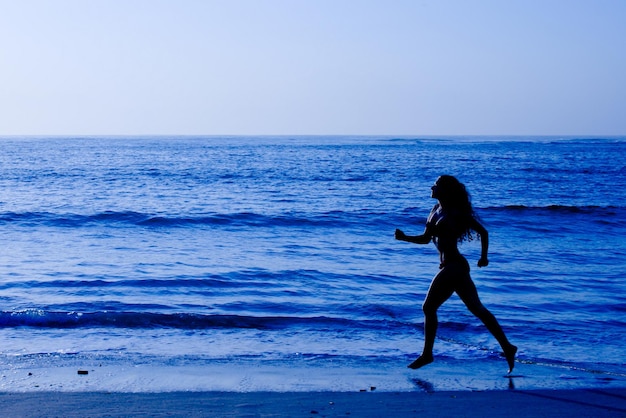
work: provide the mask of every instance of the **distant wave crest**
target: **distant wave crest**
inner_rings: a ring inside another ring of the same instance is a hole
[[[508,206],[490,207],[481,209],[482,211],[497,212],[516,212],[520,213],[525,212],[532,212],[537,213],[541,212],[548,213],[576,214],[580,213],[599,214],[620,214],[626,212],[626,208],[613,206],[575,206],[559,205],[537,206],[513,205],[506,205]]]
[[[152,214],[129,211],[107,211],[90,215],[80,214],[62,214],[46,212],[26,212],[22,213],[10,212],[0,213],[0,224],[14,224],[26,227],[48,226],[61,228],[104,227],[182,228],[191,227],[302,227],[346,228],[388,225],[390,228],[405,222],[407,217],[417,216],[418,209],[410,208],[400,213],[388,213],[365,210],[354,212],[335,211],[319,213],[298,213],[262,214],[249,212],[204,214],[198,215]],[[526,215],[530,216],[541,215],[589,215],[599,217],[626,217],[626,208],[613,206],[576,206],[556,205],[542,206],[509,205],[477,208],[479,215],[488,214],[513,214],[512,216]]]
[[[218,213],[198,215],[158,215],[128,211],[108,211],[91,215],[77,214],[61,214],[46,212],[28,212],[20,213],[10,212],[0,213],[0,224],[14,223],[26,226],[35,226],[44,225],[58,227],[117,226],[170,227],[203,226],[221,226],[225,225],[240,226],[306,226],[343,227],[350,224],[375,222],[379,224],[387,215],[383,213],[377,213],[369,211],[361,211],[357,213],[334,211],[316,214],[296,213],[274,214],[261,214],[248,212],[230,213]]]
[[[280,316],[252,316],[225,314],[211,315],[187,313],[126,312],[122,311],[108,312],[72,312],[50,311],[34,309],[20,311],[6,312],[0,313],[0,327],[14,327],[53,328],[59,329],[100,327],[109,328],[155,328],[200,329],[227,328],[238,329],[260,329],[265,330],[304,326],[315,328],[339,329],[362,328],[376,329],[389,327],[389,320],[355,320],[322,316],[308,317]]]

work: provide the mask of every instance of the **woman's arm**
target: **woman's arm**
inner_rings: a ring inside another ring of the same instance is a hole
[[[425,228],[424,233],[420,235],[414,236],[409,236],[399,229],[396,229],[395,234],[395,238],[398,240],[409,242],[417,244],[427,244],[431,241],[432,237],[427,228]]]
[[[489,239],[488,232],[481,223],[474,219],[473,219],[470,227],[480,235],[481,247],[481,256],[478,262],[478,266],[481,267],[487,266],[489,264],[488,257],[488,253]]]
[[[432,209],[428,217],[426,225],[424,231],[421,235],[413,236],[409,236],[399,229],[396,229],[395,234],[395,239],[418,244],[426,244],[430,243],[434,235],[433,234],[431,223],[433,217],[439,208],[439,204],[436,204]]]

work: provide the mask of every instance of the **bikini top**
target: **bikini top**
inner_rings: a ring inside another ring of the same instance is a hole
[[[432,231],[432,235],[437,238],[438,234],[438,224],[444,216],[442,212],[440,204],[436,204],[431,211],[427,219],[426,226],[428,228]]]
[[[443,227],[446,231],[446,235],[459,228],[458,220],[455,216],[456,212],[448,212],[444,213],[440,205],[441,204],[436,204],[431,211],[426,223],[426,226],[430,233],[433,237],[433,241],[437,244],[442,232]]]
[[[432,236],[432,241],[440,253],[441,261],[440,267],[443,267],[446,263],[456,259],[464,259],[458,251],[456,239],[448,236],[449,231],[447,231],[444,242],[441,241],[441,231],[443,227],[447,229],[454,225],[455,219],[453,215],[445,214],[439,204],[436,204],[433,208],[426,222],[426,226]]]

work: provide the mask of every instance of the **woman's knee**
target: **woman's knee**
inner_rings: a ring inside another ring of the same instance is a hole
[[[422,305],[422,310],[425,316],[426,315],[436,315],[439,305],[438,305],[427,300]]]

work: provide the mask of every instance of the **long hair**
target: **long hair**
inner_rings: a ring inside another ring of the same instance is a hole
[[[466,241],[470,241],[474,239],[472,232],[471,225],[473,219],[478,219],[471,204],[471,197],[465,186],[457,179],[453,176],[449,175],[443,175],[438,178],[437,184],[439,188],[439,199],[445,207],[450,208],[459,219],[456,219],[458,227],[457,233],[459,242]],[[479,238],[479,234],[475,234]]]

